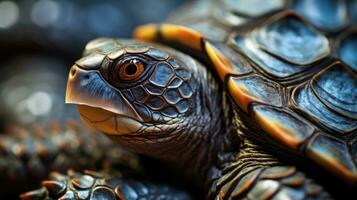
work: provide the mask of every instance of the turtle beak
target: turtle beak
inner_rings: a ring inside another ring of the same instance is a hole
[[[103,79],[98,70],[89,70],[83,69],[77,66],[78,65],[73,65],[70,71],[67,84],[66,97],[66,103],[75,104],[80,107],[84,106],[106,111],[105,113],[110,113],[117,116],[126,117],[139,122],[142,122],[142,118],[140,116],[120,91],[115,89],[111,86]],[[96,116],[84,116],[90,118],[94,118],[98,119],[99,115],[102,115],[102,112],[93,112],[93,115],[98,115]]]

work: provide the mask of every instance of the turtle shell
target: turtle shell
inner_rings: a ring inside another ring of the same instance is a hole
[[[310,159],[344,180],[356,184],[357,178],[357,30],[354,26],[357,22],[356,1],[338,1],[300,0],[294,1],[274,0],[270,1],[260,0],[228,0],[212,1],[200,1],[183,9],[167,24],[151,24],[138,27],[134,33],[136,39],[162,42],[179,48],[211,63],[242,114],[246,116],[248,126],[257,126],[259,134],[266,135],[279,144]]]

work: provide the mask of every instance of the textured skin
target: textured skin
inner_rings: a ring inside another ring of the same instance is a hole
[[[48,127],[42,127],[23,129],[25,128],[10,128],[6,134],[0,136],[0,147],[1,151],[0,166],[0,183],[7,187],[1,187],[2,194],[23,191],[36,187],[40,181],[47,177],[51,171],[65,172],[69,169],[79,170],[90,169],[94,170],[103,169],[119,168],[123,170],[129,169],[135,171],[140,171],[139,160],[137,156],[129,152],[124,150],[117,145],[112,143],[106,138],[90,129],[86,128],[80,124],[73,122],[68,122],[66,126],[61,126],[55,123]]]
[[[124,96],[128,101],[133,102],[134,109],[143,120],[150,121],[159,117],[174,118],[181,114],[187,112],[191,104],[193,91],[196,88],[192,88],[190,79],[191,75],[184,66],[180,66],[176,61],[165,52],[157,50],[164,47],[154,48],[147,48],[132,41],[118,40],[104,38],[97,39],[87,44],[82,58],[75,63],[80,69],[76,70],[86,69],[97,70],[100,72],[90,76],[102,76],[106,81],[114,87],[120,88]],[[117,58],[126,54],[134,54],[139,53],[144,56],[151,62],[147,64],[150,69],[149,75],[134,82],[128,83],[124,81],[120,81],[112,71],[111,63],[115,63]],[[114,91],[105,91],[104,97],[110,102],[118,99],[110,99]],[[100,82],[94,77],[92,77],[93,82],[87,85],[106,84]],[[90,116],[84,116],[82,112],[82,117],[86,120],[94,124],[99,123],[90,119]],[[104,62],[106,66],[98,69],[98,63]],[[82,88],[89,90],[96,88]],[[88,96],[88,100],[94,97]],[[98,105],[100,102],[94,102]]]
[[[216,185],[220,188],[218,199],[225,199],[229,198],[234,199],[248,199],[252,200],[259,199],[313,199],[319,200],[326,199],[332,199],[327,193],[323,191],[322,187],[310,180],[303,173],[296,171],[295,167],[281,166],[273,166],[275,167],[259,168],[253,167],[245,168],[235,175],[229,174]]]
[[[83,57],[74,64],[68,77],[66,102],[79,104],[78,108],[82,117],[87,124],[103,132],[115,141],[136,152],[144,154],[153,152],[155,158],[175,162],[175,167],[182,169],[187,176],[194,177],[198,183],[202,185],[202,179],[207,178],[206,174],[215,158],[208,154],[215,154],[219,146],[214,146],[210,149],[205,147],[215,136],[219,142],[218,134],[222,131],[223,127],[214,125],[223,123],[219,115],[214,115],[214,118],[210,118],[211,113],[221,113],[221,107],[217,107],[213,102],[219,102],[221,97],[213,76],[198,62],[189,56],[178,51],[158,44],[148,44],[135,41],[119,40],[108,38],[99,38],[89,42],[86,46]],[[124,62],[133,58],[144,60],[147,69],[142,75],[131,81],[123,81],[116,75]],[[157,77],[161,80],[171,79],[164,85],[160,86],[163,92],[158,94],[151,94],[145,86],[148,82],[152,84],[152,77]],[[148,49],[155,49],[156,54],[167,55],[160,59],[148,55]],[[166,99],[151,102],[156,104],[155,107],[149,105],[147,99]],[[170,70],[157,70],[161,64],[165,64]],[[178,79],[181,80],[179,86],[169,84]],[[212,136],[206,136],[200,133],[212,132]],[[193,166],[186,167],[186,164],[192,162]],[[206,105],[202,110],[195,108]],[[207,165],[201,166],[202,162],[206,161]],[[190,128],[188,135],[186,128]],[[140,101],[143,96],[145,101]],[[204,91],[201,97],[200,91]],[[191,155],[199,155],[195,158]],[[176,163],[179,159],[182,162]]]
[[[203,169],[204,177],[189,177],[196,180],[200,178],[202,187],[209,185],[208,199],[330,199],[324,178],[339,182],[338,187],[332,188],[331,192],[342,186],[351,194],[357,183],[356,143],[357,131],[356,115],[357,109],[357,95],[356,63],[354,51],[356,31],[353,26],[356,11],[347,9],[347,4],[352,5],[355,1],[313,1],[309,3],[305,1],[250,1],[212,0],[199,2],[195,5],[187,7],[173,17],[169,24],[147,25],[138,28],[134,33],[135,39],[165,44],[185,52],[213,68],[223,87],[218,89],[215,80],[208,79],[205,72],[200,65],[189,63],[180,57],[175,58],[192,74],[191,85],[196,85],[193,95],[196,99],[192,108],[194,114],[188,112],[166,121],[159,118],[142,119],[141,114],[133,115],[138,109],[129,110],[132,106],[131,102],[120,101],[114,108],[101,104],[100,99],[107,96],[120,95],[124,89],[110,82],[108,84],[99,78],[85,78],[84,74],[94,74],[89,69],[80,65],[72,67],[79,72],[71,74],[67,93],[72,103],[89,105],[97,109],[81,110],[93,118],[103,115],[126,116],[138,120],[127,124],[137,128],[130,132],[115,127],[115,131],[109,132],[102,126],[95,127],[107,133],[115,140],[139,152],[180,165],[194,172],[198,165]],[[90,62],[90,56],[85,55],[84,59],[89,61],[87,65],[97,70],[125,60],[126,56],[141,56],[147,52],[142,48],[137,52],[124,54],[108,63],[106,57],[117,52],[113,48],[106,52],[110,38],[89,43],[97,62]],[[159,51],[168,52],[160,46],[141,44],[147,48],[155,48]],[[188,126],[181,126],[180,121],[199,119]],[[167,135],[179,137],[177,144],[165,139]],[[170,70],[161,70],[161,76],[165,79],[171,74]],[[114,86],[116,91],[103,94],[109,86]],[[154,101],[158,104],[156,109],[161,111],[164,102]],[[310,167],[317,169],[316,176],[308,170],[303,170]],[[213,94],[223,92],[223,102]],[[181,156],[175,152],[185,149],[187,154]],[[102,82],[99,88],[97,84],[90,84],[88,80]],[[170,151],[159,151],[167,146],[171,147]],[[174,131],[164,127],[174,124]],[[138,127],[152,125],[144,131]],[[129,42],[128,46],[141,43]],[[144,146],[138,138],[144,138]],[[156,137],[148,137],[154,132]],[[223,118],[223,112],[225,121],[216,118]],[[297,9],[297,13],[289,8]],[[208,81],[209,85],[201,84]],[[201,116],[194,115],[201,112]],[[138,77],[147,80],[144,76]],[[92,90],[97,92],[94,96]]]
[[[159,41],[174,45],[181,49],[201,50],[208,61],[213,64],[221,79],[227,82],[226,86],[232,98],[238,106],[240,118],[245,125],[247,130],[241,137],[253,137],[253,144],[257,140],[264,143],[267,139],[272,143],[294,152],[300,156],[304,156],[326,169],[335,176],[353,185],[357,184],[357,167],[355,149],[357,123],[356,119],[357,103],[356,55],[352,55],[356,32],[354,21],[346,15],[338,15],[338,9],[343,9],[353,17],[355,10],[349,11],[347,7],[355,2],[335,1],[329,1],[325,2],[315,1],[308,3],[302,0],[285,2],[281,1],[272,1],[270,5],[259,1],[235,1],[222,1],[198,2],[192,9],[193,16],[183,15],[179,13],[170,20],[175,23],[199,32],[195,33],[179,26],[176,27],[177,31],[168,33],[168,25],[163,25],[157,29],[159,37],[152,36],[148,37],[138,31],[136,36],[141,39],[153,41]],[[185,43],[183,38],[190,38],[200,41],[200,47],[195,44]],[[287,10],[288,7],[297,11]],[[200,11],[205,12],[196,15]]]
[[[89,199],[143,199],[188,200],[192,198],[187,193],[182,190],[164,183],[159,184],[157,181],[148,181],[147,177],[142,177],[143,170],[138,157],[134,154],[129,152],[114,144],[105,137],[79,124],[72,122],[68,122],[66,126],[60,126],[57,124],[53,124],[48,128],[21,129],[17,128],[11,128],[6,135],[1,136],[0,142],[2,151],[1,164],[1,177],[0,182],[2,185],[1,197],[6,198],[13,194],[36,188],[42,180],[42,188],[24,193],[20,197],[25,200],[36,199],[66,199],[70,200]],[[78,172],[84,170],[83,174]]]
[[[55,199],[77,200],[84,199],[95,200],[99,199],[106,200],[149,200],[154,199],[177,200],[187,200],[192,199],[187,194],[175,188],[168,186],[165,184],[159,184],[141,180],[130,178],[126,175],[118,172],[107,172],[107,173],[95,171],[85,171],[83,174],[70,171],[65,175],[58,173],[51,173],[48,180],[42,182],[43,188],[25,193],[20,196],[22,200]]]

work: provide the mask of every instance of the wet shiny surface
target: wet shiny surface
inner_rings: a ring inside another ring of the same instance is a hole
[[[350,117],[350,118],[357,119],[357,77],[350,72],[349,72],[341,64],[336,64],[317,76],[312,80],[312,87],[315,93],[319,98],[323,102],[327,105],[334,110],[338,112],[342,115]]]
[[[164,60],[168,59],[169,55],[166,53],[162,51],[158,50],[154,48],[149,49],[146,53],[148,55],[156,59],[160,60]]]
[[[339,175],[342,176],[352,182],[357,182],[357,168],[352,159],[347,146],[345,143],[323,135],[318,135],[313,141],[307,148],[307,153],[311,158],[316,159],[316,161],[329,170],[334,172]]]
[[[227,62],[222,64],[231,63],[230,67],[231,71],[227,70],[223,74],[231,73],[242,77],[231,77],[229,81],[230,93],[244,110],[248,111],[252,102],[259,102],[281,107],[286,98],[285,89],[277,83],[279,78],[293,77],[299,80],[299,84],[306,80],[308,85],[306,91],[308,98],[298,101],[298,107],[303,110],[305,119],[313,118],[310,122],[304,121],[295,113],[279,108],[257,109],[267,126],[274,125],[272,133],[289,132],[291,138],[284,134],[281,138],[285,142],[292,138],[297,140],[291,147],[295,147],[312,134],[312,128],[307,124],[314,121],[317,129],[324,130],[326,125],[339,130],[330,132],[339,137],[338,131],[346,132],[350,129],[348,119],[340,114],[355,115],[354,97],[348,98],[349,92],[354,92],[354,83],[351,77],[342,72],[326,71],[311,81],[310,75],[320,72],[327,66],[315,67],[323,63],[321,60],[329,51],[323,43],[324,37],[318,33],[310,30],[308,26],[290,18],[281,20],[271,24],[259,25],[255,32],[243,34],[243,42],[237,40],[238,48],[243,55],[239,58],[232,49],[225,44],[218,48]],[[151,75],[151,83],[147,82],[137,87],[127,88],[123,94],[128,101],[133,102],[134,109],[146,120],[157,118],[159,111],[166,116],[173,117],[188,110],[190,104],[188,98],[192,96],[194,90],[190,81],[190,74],[173,62],[162,67],[156,66],[156,70]],[[264,180],[259,183],[255,182],[255,187],[250,188],[252,192],[249,197],[256,198],[269,198],[276,194],[276,198],[282,198],[289,194],[299,199],[305,192],[280,187],[282,182],[274,180]],[[265,14],[281,7],[282,1],[277,0],[261,3],[262,1],[256,0],[252,1],[245,1],[245,5],[253,4],[252,9],[233,8],[236,4],[228,8],[243,15],[254,17]],[[202,42],[202,36],[193,34],[189,31],[180,29],[173,29],[167,28],[167,36],[173,36],[184,39],[176,41],[198,47],[198,42]],[[229,33],[217,27],[222,26],[216,20],[208,23],[201,23],[199,29],[210,37],[220,40]],[[325,141],[321,144],[315,141],[311,141],[315,155],[320,155],[318,148],[326,146],[335,146],[346,154],[353,152],[344,150],[346,145],[342,142],[333,142]],[[265,178],[284,178],[284,172],[277,170],[266,170]],[[98,194],[98,198],[106,195],[113,196],[113,192],[102,187],[91,194]],[[353,51],[348,47],[341,45],[341,52],[344,50],[345,60],[351,60],[351,56],[345,56]],[[164,60],[168,57],[157,52],[149,52],[153,58],[160,60]],[[113,44],[103,45],[99,51],[106,53],[115,48]],[[125,51],[132,53],[146,51],[138,47],[133,46]],[[249,57],[246,62],[252,64],[253,70],[242,62],[243,58]],[[119,51],[109,57],[113,59],[118,58],[123,53]],[[342,156],[338,153],[330,153],[332,158],[337,160]],[[98,24],[93,27],[104,27],[107,31],[112,28],[100,24],[100,19]],[[312,159],[325,165],[321,158],[317,156]],[[343,77],[335,82],[331,78],[337,75]],[[251,76],[241,75],[250,71],[255,74]],[[103,10],[110,11],[111,8],[99,6]],[[119,121],[122,124],[131,124],[127,121]],[[171,34],[171,31],[178,31],[180,34]],[[302,89],[296,92],[300,98]],[[114,122],[118,123],[117,119],[111,119],[114,127]],[[82,197],[87,197],[87,193],[83,191]],[[244,27],[238,32],[245,32]],[[73,191],[67,194],[73,196]],[[209,29],[208,25],[216,28]],[[170,91],[163,87],[170,87]],[[326,2],[327,6],[333,5]],[[352,126],[356,127],[352,120]],[[326,165],[330,167],[331,162]],[[114,193],[119,196],[119,192]]]
[[[43,182],[41,188],[21,194],[20,198],[24,200],[52,199],[81,200],[85,199],[92,200],[97,200],[140,199],[154,199],[177,200],[189,200],[193,199],[187,192],[172,185],[152,180],[141,176],[142,173],[131,169],[116,169],[114,170],[110,170],[96,171],[86,170],[83,172],[75,172],[71,170],[64,174],[53,172],[47,180]],[[84,185],[91,185],[89,188],[78,188],[76,182],[86,176],[86,180],[82,180]],[[132,176],[138,177],[133,180]]]
[[[304,142],[306,138],[312,135],[314,131],[314,127],[308,122],[295,114],[291,111],[265,106],[257,105],[253,107],[254,118],[265,131],[280,142],[294,149],[296,149]]]
[[[253,41],[252,40],[241,37],[237,37],[235,38],[236,44],[245,54],[247,56],[261,68],[267,73],[270,75],[281,78],[289,77],[304,71],[305,70],[309,67],[295,65],[290,63],[285,62],[272,56],[258,48],[258,45]]]
[[[265,26],[258,31],[253,36],[260,48],[284,60],[295,64],[304,65],[309,64],[327,55],[330,51],[327,39],[314,30],[295,16],[287,16],[283,18],[273,22],[270,24]]]
[[[0,181],[7,184],[6,190],[1,189],[1,195],[12,192],[9,190],[20,192],[24,192],[39,183],[53,171],[64,173],[70,168],[75,170],[96,169],[101,169],[105,166],[110,166],[117,169],[125,169],[130,168],[134,170],[139,170],[139,159],[134,154],[127,151],[109,140],[103,135],[101,135],[85,126],[79,121],[75,123],[68,121],[67,125],[54,123],[47,127],[37,126],[37,128],[27,128],[15,127],[6,134],[0,134]],[[68,187],[62,182],[47,181],[42,184],[51,189],[52,194],[60,194]],[[84,188],[92,185],[91,178],[85,176],[73,181],[73,187]]]
[[[357,72],[357,58],[356,54],[357,50],[357,31],[354,32],[350,34],[342,40],[338,51],[339,51],[339,55],[342,61],[346,63],[348,65],[355,71]]]
[[[302,0],[290,1],[287,5],[282,1],[271,1],[262,3],[258,1],[232,1],[228,0],[215,2],[212,15],[206,12],[204,16],[189,17],[184,21],[179,21],[179,24],[198,30],[208,36],[208,41],[203,37],[205,47],[200,46],[201,56],[206,56],[214,67],[220,79],[226,81],[230,95],[244,112],[252,111],[257,116],[252,125],[262,125],[267,132],[291,148],[299,149],[300,154],[306,144],[313,143],[312,139],[319,131],[337,138],[330,143],[326,139],[326,146],[336,145],[336,152],[340,150],[349,156],[356,151],[344,150],[350,138],[354,138],[357,125],[355,119],[350,119],[355,116],[356,100],[354,96],[355,77],[344,68],[329,69],[325,71],[334,60],[336,50],[334,44],[338,44],[338,38],[346,32],[333,33],[349,25],[349,16],[354,17],[353,7],[349,8],[341,1],[306,1]],[[289,188],[273,187],[279,181],[266,185],[262,182],[254,192],[255,198],[265,197],[288,198],[288,194],[296,198],[305,198],[309,195],[320,195],[322,189],[317,187],[304,190],[296,190]],[[354,41],[347,37],[346,42],[342,42],[338,50],[340,56],[344,62],[354,69]],[[326,158],[310,156],[311,160],[327,168],[344,179],[350,177],[343,175],[346,171],[337,169],[333,162],[320,161]],[[198,34],[170,34],[179,38],[189,38],[185,41],[178,39],[170,41],[177,42],[186,47],[196,47]],[[284,184],[294,187],[302,186],[304,179],[301,173],[290,179],[285,180]],[[232,187],[237,184],[230,180],[222,189],[220,195],[229,198]],[[220,40],[227,35],[220,27],[228,27],[228,41],[220,43],[213,40]],[[282,7],[291,8],[299,11],[305,18],[301,18],[292,10],[276,11]],[[338,160],[342,154],[332,152],[330,157]],[[322,144],[315,142],[314,147],[326,148]],[[267,13],[264,19],[253,19]],[[286,99],[297,86],[291,99]],[[277,177],[282,177],[284,173],[275,173]],[[237,6],[244,2],[244,6]],[[276,178],[272,174],[269,178]],[[248,76],[244,73],[253,73]],[[257,106],[259,104],[271,104]],[[191,38],[187,36],[197,36]]]
[[[194,24],[190,24],[187,26],[193,29],[202,33],[210,39],[217,41],[223,41],[228,34],[229,32],[222,26],[218,26],[211,21],[201,21],[203,22],[192,23]]]
[[[232,69],[226,73],[231,73],[237,75],[245,74],[251,72],[252,70],[251,64],[250,64],[246,58],[245,58],[240,54],[234,50],[229,46],[225,44],[216,42],[218,43],[209,43],[212,45],[219,51],[222,55],[226,59],[232,64],[231,68]],[[224,67],[228,67],[230,66],[226,66]]]
[[[213,14],[216,20],[217,20],[223,23],[224,24],[231,26],[238,26],[247,23],[248,19],[245,18],[237,15],[230,11],[224,10],[226,9],[221,7],[217,7],[212,11],[214,12]]]
[[[125,114],[129,115],[134,118],[139,119],[141,118],[131,106],[129,102],[122,96],[124,95],[112,87],[109,87],[106,81],[104,81],[102,77],[98,71],[88,71],[81,69],[77,67],[73,67],[72,70],[75,70],[75,73],[70,73],[68,80],[66,98],[66,102],[69,103],[91,106],[93,107],[106,109],[118,114]]]
[[[347,6],[345,1],[328,0],[298,0],[294,3],[293,7],[296,11],[305,17],[310,21],[316,26],[322,29],[329,31],[335,31],[340,29],[347,25],[349,21],[348,17]]]
[[[285,4],[285,0],[268,0],[270,1],[262,0],[223,0],[223,2],[226,7],[226,9],[230,9],[234,12],[235,12],[244,16],[253,17],[257,17],[272,11],[282,8]]]
[[[105,55],[101,54],[93,53],[86,56],[75,62],[75,64],[82,68],[90,70],[96,69],[100,69],[99,68],[104,60],[105,59]]]
[[[357,12],[355,12],[357,9],[357,1],[355,0],[347,0],[349,11],[349,12],[351,16],[352,22],[355,26],[357,23]]]
[[[269,104],[269,105],[280,106],[282,105],[282,94],[279,85],[264,78],[260,76],[256,75],[241,77],[230,77],[228,84],[229,91],[236,102],[241,108],[247,112],[250,105],[254,102],[259,102]]]
[[[153,75],[151,76],[150,81],[151,82],[156,85],[158,86],[162,86],[163,87],[167,85],[167,84],[174,74],[174,72],[172,68],[168,65],[164,63],[159,63],[156,67],[156,68]]]
[[[354,130],[357,126],[357,121],[342,116],[325,106],[318,98],[313,92],[309,86],[310,85],[305,85],[298,88],[295,92],[293,97],[298,107],[303,110],[306,114],[314,118],[316,123],[321,123],[325,126],[337,131],[333,133],[337,135]]]

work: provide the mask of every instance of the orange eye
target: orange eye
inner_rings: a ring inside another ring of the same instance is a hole
[[[132,80],[140,76],[144,71],[145,67],[144,63],[137,59],[133,59],[123,63],[120,67],[118,71],[119,78],[122,80]]]

